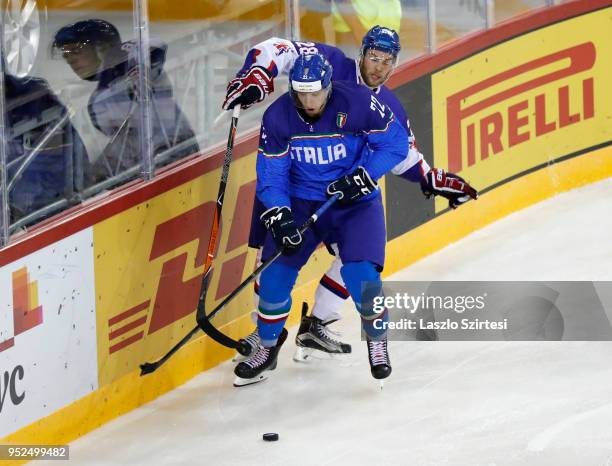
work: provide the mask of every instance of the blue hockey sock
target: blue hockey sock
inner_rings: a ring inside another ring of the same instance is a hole
[[[272,304],[264,302],[260,298],[259,312],[257,322],[258,334],[261,340],[262,346],[267,347],[271,347],[275,346],[284,326],[291,307],[291,298],[288,298],[285,302]]]
[[[372,316],[367,317],[361,316],[362,328],[365,333],[370,339],[374,340],[378,340],[385,337],[387,332],[387,324],[389,320],[387,311],[383,310],[380,314],[376,314]]]
[[[341,274],[347,288],[352,297],[361,316],[363,330],[371,339],[380,339],[386,335],[388,318],[388,313],[384,310],[374,311],[374,298],[382,294],[382,282],[380,278],[380,274],[373,263],[365,261],[360,262],[351,262],[344,264],[341,270]]]
[[[262,273],[260,283],[257,327],[259,336],[264,347],[270,347],[275,346],[288,316],[292,303],[290,293],[298,274],[296,269],[281,264],[273,263]]]

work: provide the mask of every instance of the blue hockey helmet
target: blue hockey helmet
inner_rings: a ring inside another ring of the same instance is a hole
[[[317,53],[315,54],[307,54],[299,55],[289,73],[289,85],[291,93],[298,92],[315,92],[322,89],[327,89],[331,84],[333,69],[331,65],[322,54]]]
[[[361,51],[362,56],[369,49],[374,49],[391,54],[396,59],[401,49],[400,44],[399,36],[395,30],[377,25],[368,31],[362,40]]]
[[[97,45],[107,45],[116,46],[121,44],[121,37],[116,27],[107,21],[99,19],[88,19],[63,26],[55,34],[52,46],[55,51],[62,51],[65,46],[69,44],[77,44],[83,46],[88,44]]]

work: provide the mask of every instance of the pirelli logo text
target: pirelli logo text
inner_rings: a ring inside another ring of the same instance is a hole
[[[595,113],[595,96],[594,77],[589,72],[596,62],[596,48],[592,42],[586,42],[533,60],[490,77],[449,96],[446,101],[447,125],[448,169],[452,172],[460,172],[465,165],[472,166],[479,160],[484,160],[518,145],[594,117]]]

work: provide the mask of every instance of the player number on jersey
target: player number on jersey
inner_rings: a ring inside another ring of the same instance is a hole
[[[314,54],[318,53],[318,50],[313,42],[295,42],[295,43],[298,47],[299,54],[304,55],[310,54]]]
[[[376,111],[378,111],[383,118],[384,118],[385,112],[385,105],[384,105],[377,100],[374,95],[371,95],[371,102],[370,106],[371,110]]]

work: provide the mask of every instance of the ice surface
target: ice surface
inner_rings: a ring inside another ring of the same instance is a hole
[[[476,465],[612,465],[612,342],[390,342],[393,373],[381,391],[369,372],[365,343],[359,341],[357,314],[347,306],[343,320],[335,325],[353,345],[354,353],[346,359],[299,364],[292,361],[294,329],[280,355],[279,366],[268,381],[252,386],[233,389],[233,365],[228,362],[204,373],[179,388],[77,440],[71,446],[71,464],[100,465],[333,465],[337,464]],[[612,178],[559,196],[510,216],[430,256],[390,278],[400,280],[612,280]],[[261,440],[264,432],[278,432],[281,440],[272,443]]]

